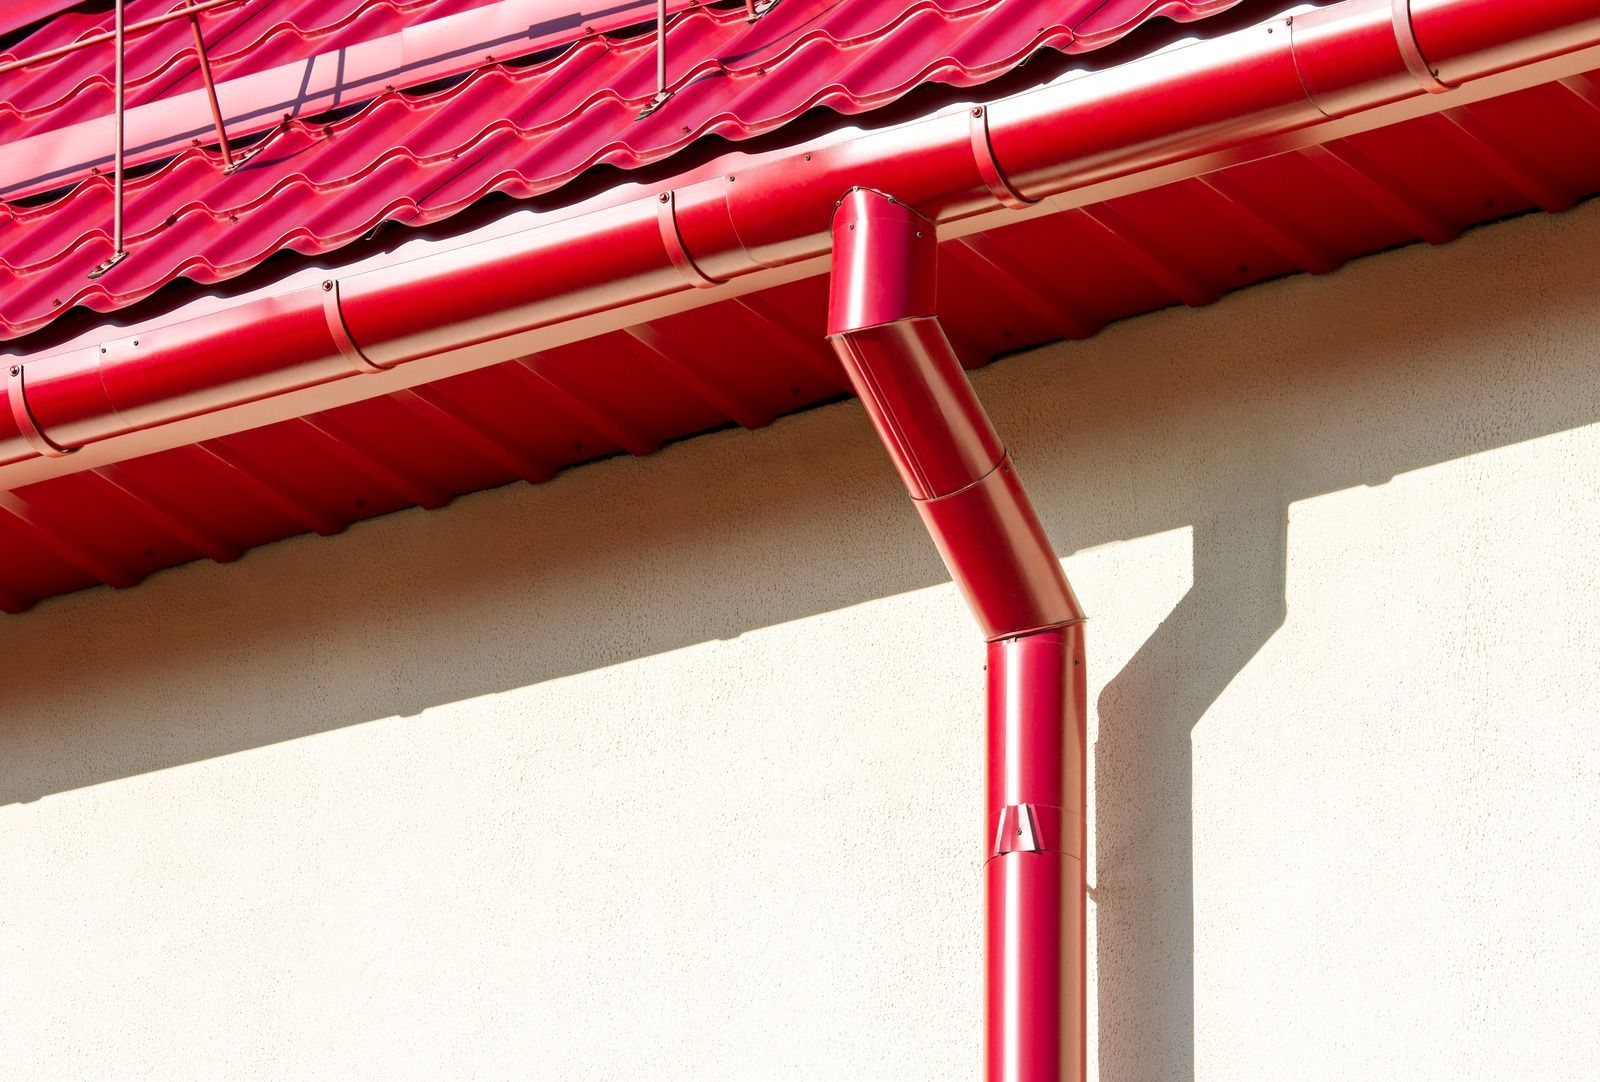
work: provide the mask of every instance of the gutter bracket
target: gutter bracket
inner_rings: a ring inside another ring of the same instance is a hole
[[[338,280],[329,279],[322,282],[323,300],[323,312],[329,334],[339,352],[358,372],[371,374],[386,371],[386,367],[373,362],[361,349],[351,335],[343,315]]]
[[[27,404],[24,381],[24,364],[11,365],[7,377],[7,396],[13,420],[23,439],[42,456],[52,458],[63,458],[77,449],[60,445],[51,440],[38,425]]]
[[[1398,50],[1407,69],[1424,90],[1431,94],[1445,93],[1456,88],[1440,79],[1438,71],[1426,60],[1416,35],[1410,9],[1410,0],[1391,0],[1392,22]]]
[[[661,193],[657,198],[657,221],[662,241],[668,257],[672,264],[693,287],[710,289],[723,281],[707,275],[696,263],[684,244],[677,222],[675,191],[669,190]]]
[[[1007,178],[996,157],[990,137],[987,108],[976,105],[969,112],[969,138],[976,167],[987,188],[1000,204],[1011,209],[1025,209],[1039,202],[1023,195]]]

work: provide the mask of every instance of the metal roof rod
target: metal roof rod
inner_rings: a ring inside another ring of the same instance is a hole
[[[985,1076],[988,1082],[1083,1082],[1086,1068],[1085,924],[1086,702],[1083,633],[1084,616],[1004,447],[971,387],[935,313],[937,236],[932,222],[884,193],[858,188],[846,193],[833,218],[829,337],[947,567],[988,640],[985,849]]]
[[[115,30],[91,35],[37,54],[0,64],[0,75],[35,65],[88,47],[117,39],[119,31]],[[135,34],[176,19],[190,17],[222,7],[242,4],[249,0],[201,0],[191,6],[178,8],[161,15],[127,25],[120,33]]]
[[[189,18],[197,59],[219,143],[224,165],[224,174],[232,172],[239,163],[233,157],[204,40],[199,17],[193,0],[185,0],[185,6],[189,14]]]
[[[634,119],[642,120],[651,115],[670,98],[671,92],[667,86],[666,63],[666,35],[668,16],[666,0],[657,0],[656,7],[657,34],[656,63],[656,75],[657,91],[653,98],[640,110]]]
[[[115,0],[114,31],[115,51],[114,87],[115,131],[114,163],[113,250],[111,257],[91,270],[87,276],[92,279],[98,278],[126,258],[127,253],[124,247],[125,131],[125,99],[126,93],[125,60],[125,17],[124,0]]]

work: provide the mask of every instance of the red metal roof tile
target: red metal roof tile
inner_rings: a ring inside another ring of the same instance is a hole
[[[239,1],[198,14],[214,76],[220,81],[331,51],[411,25],[479,6],[488,0],[274,0],[270,3]],[[8,142],[109,113],[113,108],[113,46],[101,43],[0,76],[0,118]],[[176,19],[129,37],[125,57],[128,107],[200,88],[201,80],[188,19]],[[0,54],[0,64],[41,54],[113,28],[111,4],[101,3],[59,13]],[[182,7],[182,0],[127,0],[124,19],[129,26]]]
[[[478,68],[442,90],[386,92],[351,115],[325,123],[298,119],[279,126],[247,164],[229,176],[209,148],[189,148],[126,185],[127,258],[98,280],[87,274],[111,256],[112,183],[103,173],[40,205],[0,204],[0,337],[13,337],[40,327],[75,304],[106,312],[146,297],[180,275],[208,284],[240,274],[281,249],[320,254],[345,245],[388,218],[419,226],[451,216],[492,191],[525,198],[550,191],[598,164],[634,168],[663,158],[710,134],[740,140],[773,130],[817,106],[855,114],[888,104],[924,82],[972,86],[1000,76],[1041,48],[1074,51],[1103,46],[1156,14],[1188,21],[1231,7],[1236,0],[902,0],[784,0],[752,24],[741,6],[688,9],[669,22],[667,46],[672,97],[648,118],[635,119],[656,92],[654,30],[627,36],[589,35],[545,61],[497,63]],[[466,0],[300,2],[247,5],[222,37],[230,62],[256,69],[283,60],[273,41],[299,54],[361,34],[382,33],[404,18],[433,17],[461,10]],[[64,123],[90,109],[108,109],[104,73],[79,52],[11,89],[13,115],[41,108],[36,124]],[[135,82],[147,96],[181,84],[151,73],[174,72],[187,47],[187,28],[180,21],[162,26],[167,37],[129,53]],[[62,16],[24,41],[22,49],[43,48],[102,26],[84,16]],[[134,3],[129,11],[160,11],[161,5]]]

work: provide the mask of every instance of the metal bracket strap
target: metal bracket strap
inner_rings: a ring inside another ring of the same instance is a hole
[[[19,364],[10,366],[7,378],[7,395],[12,417],[19,432],[27,443],[42,456],[61,459],[76,449],[62,446],[49,439],[38,425],[27,404],[24,383],[24,366]]]
[[[710,277],[701,270],[685,247],[676,220],[675,193],[669,190],[660,194],[657,200],[657,217],[661,238],[672,265],[696,288],[710,288],[720,284],[720,280]]]
[[[378,365],[365,355],[351,335],[343,317],[338,280],[330,279],[322,282],[323,298],[323,311],[329,334],[338,350],[359,372],[372,373],[387,371],[386,366]]]
[[[1456,88],[1441,79],[1438,73],[1426,60],[1416,36],[1410,9],[1410,0],[1392,0],[1392,23],[1398,49],[1407,69],[1428,93],[1439,94]]]
[[[1027,198],[1012,185],[1002,170],[994,152],[990,138],[986,107],[976,106],[970,110],[969,123],[970,142],[976,167],[987,188],[1003,206],[1013,209],[1025,209],[1038,201]]]

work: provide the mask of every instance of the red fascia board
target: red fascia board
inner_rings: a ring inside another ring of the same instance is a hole
[[[1544,83],[1600,66],[1600,11],[1591,0],[1554,0],[1538,5],[1486,5],[1469,0],[1428,0],[1408,52],[1390,0],[1346,1],[1001,100],[816,147],[785,150],[745,160],[725,175],[683,180],[675,189],[439,254],[344,276],[331,289],[315,283],[63,353],[21,359],[0,412],[0,487],[12,486],[398,390],[827,269],[831,207],[857,184],[892,192],[956,236],[1031,214],[1059,211]],[[1367,76],[1329,95],[1316,73],[1338,70],[1337,57],[1351,58]],[[1438,94],[1410,69],[1416,51],[1455,89]]]
[[[276,127],[295,117],[313,115],[367,100],[391,87],[406,88],[467,72],[494,61],[506,61],[655,19],[654,0],[631,0],[590,16],[574,12],[571,0],[502,0],[482,7],[410,26],[396,33],[219,83],[216,92],[230,140]],[[0,159],[0,196],[12,199],[70,184],[111,161],[116,117],[108,115],[10,143]],[[213,128],[206,91],[198,89],[129,109],[125,114],[126,164],[134,166],[171,155],[194,141],[212,142]],[[701,0],[668,0],[668,16],[700,5]]]

